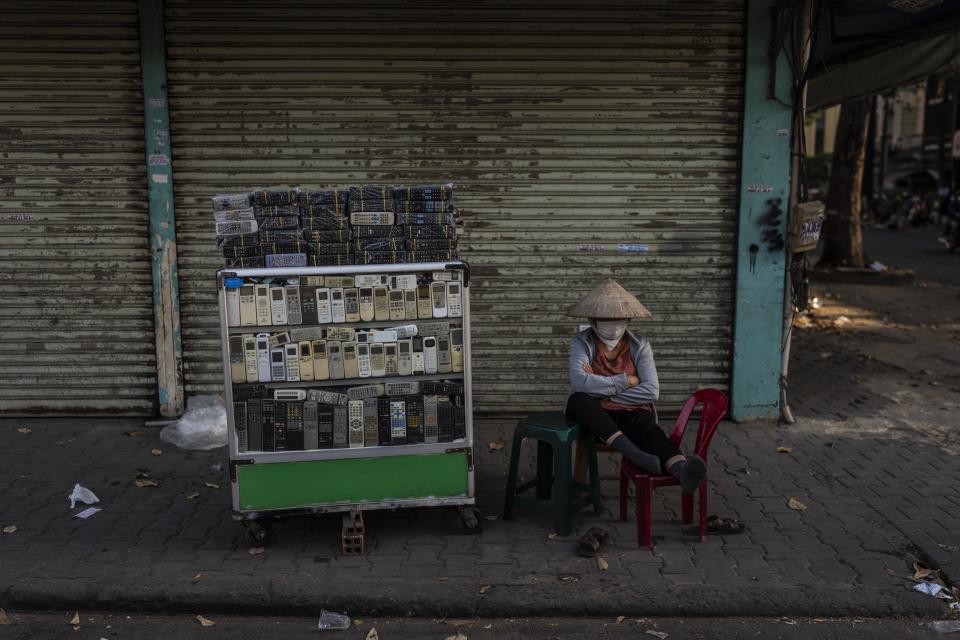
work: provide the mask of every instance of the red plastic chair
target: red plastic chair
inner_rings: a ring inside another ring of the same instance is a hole
[[[636,492],[636,515],[639,546],[651,547],[651,512],[652,494],[655,489],[662,486],[679,485],[679,481],[671,475],[652,475],[624,458],[621,463],[620,484],[620,521],[627,522],[628,482],[633,480]],[[669,437],[674,444],[679,447],[691,416],[697,406],[702,404],[694,451],[706,464],[709,445],[720,422],[726,414],[728,402],[727,397],[720,391],[708,388],[696,391],[686,402]],[[699,486],[699,530],[701,543],[706,541],[707,497],[706,476]],[[693,506],[693,495],[682,495],[682,507],[683,523],[692,522]]]

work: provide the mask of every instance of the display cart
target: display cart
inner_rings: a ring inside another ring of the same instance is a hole
[[[228,421],[230,471],[233,517],[243,522],[256,542],[265,543],[276,516],[344,512],[344,550],[363,548],[362,510],[416,507],[456,506],[467,530],[480,526],[475,509],[470,332],[469,272],[465,263],[458,262],[282,268],[224,269],[218,272],[220,319]]]

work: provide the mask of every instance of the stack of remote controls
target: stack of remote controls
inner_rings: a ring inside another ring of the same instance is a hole
[[[253,192],[213,196],[217,242],[228,267],[240,268],[326,266],[357,264],[383,264],[445,261],[459,258],[453,203],[453,185],[401,187],[367,185],[336,190],[286,189],[266,189]]]
[[[333,380],[351,380],[364,383],[363,378],[463,373],[463,329],[448,322],[436,321],[379,330],[355,329],[351,327],[303,327],[275,333],[231,334],[228,342],[232,384],[323,382]]]
[[[304,450],[402,445],[424,443],[452,442],[467,438],[462,384],[454,382],[416,382],[410,381],[360,386],[313,389],[277,389],[272,392],[262,385],[235,387],[233,405],[237,452]]]

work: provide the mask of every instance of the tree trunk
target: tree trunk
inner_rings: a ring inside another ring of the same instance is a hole
[[[869,119],[869,97],[848,101],[842,105],[831,164],[831,173],[825,205],[826,215],[823,230],[825,238],[824,250],[818,266],[834,267],[839,266],[864,267],[865,261],[862,242],[861,219],[861,198],[865,152]]]

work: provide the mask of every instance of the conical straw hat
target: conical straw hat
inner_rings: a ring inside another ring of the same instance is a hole
[[[579,317],[609,319],[640,318],[652,318],[651,314],[646,307],[612,278],[608,278],[596,287],[580,301],[569,308],[567,312],[568,316]]]

